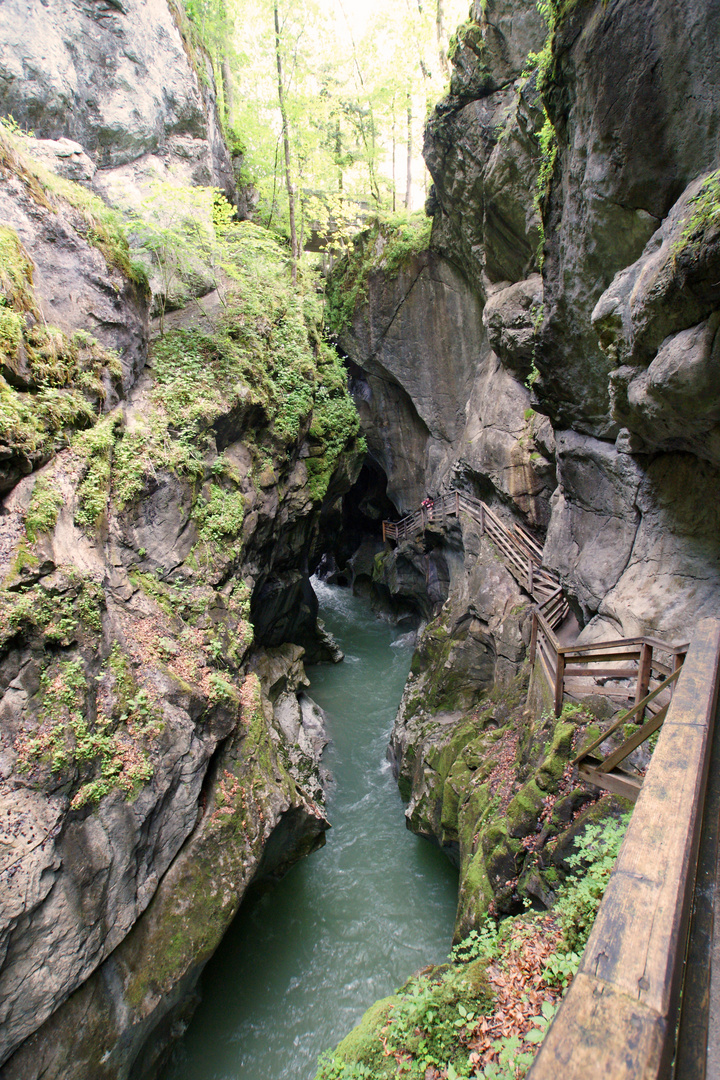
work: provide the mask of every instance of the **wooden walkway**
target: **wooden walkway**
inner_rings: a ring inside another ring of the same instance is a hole
[[[450,518],[467,514],[493,542],[511,573],[524,591],[536,601],[532,618],[530,662],[538,667],[547,684],[557,717],[566,699],[575,700],[597,693],[616,701],[624,711],[614,725],[575,760],[582,779],[635,801],[643,780],[621,769],[622,762],[642,743],[662,726],[688,645],[673,645],[648,636],[620,639],[584,645],[562,643],[558,635],[569,616],[569,606],[556,573],[542,565],[543,548],[520,524],[507,525],[481,500],[455,489],[397,522],[382,522],[383,540],[401,542],[413,539],[430,527],[443,528]],[[602,756],[600,745],[617,730],[631,724],[640,728],[609,755]]]
[[[720,680],[720,621],[707,619],[698,625],[617,861],[577,973],[528,1074],[528,1080],[671,1080],[717,1080],[720,1043],[720,941],[720,927],[714,927],[714,898],[717,886],[718,747],[714,750],[715,768],[709,793],[707,784],[717,712],[718,684]]]
[[[542,567],[542,548],[518,526],[510,530],[480,501],[454,491],[427,510],[383,526],[384,539],[408,539],[430,525],[467,511],[494,541],[520,585],[535,599],[531,653],[551,689],[557,714],[565,696],[576,698],[595,691],[629,704],[616,723],[575,759],[581,778],[638,801],[578,971],[548,1031],[527,1080],[719,1080],[720,1071],[720,739],[713,737],[717,726],[720,679],[720,620],[700,621],[689,648],[642,636],[586,645],[562,644],[556,633],[568,606],[551,572]],[[643,782],[619,770],[624,758],[655,730],[659,737]],[[604,759],[599,746],[616,729],[633,721],[640,729]]]
[[[400,542],[414,539],[430,526],[443,527],[449,518],[458,517],[464,512],[478,523],[481,535],[487,535],[494,543],[510,571],[521,586],[542,607],[547,624],[555,631],[569,614],[569,607],[561,589],[559,579],[555,573],[542,566],[543,549],[529,532],[515,522],[510,528],[483,501],[463,492],[453,490],[437,498],[431,507],[421,506],[417,511],[394,523],[386,521],[382,523],[383,541],[393,540]]]

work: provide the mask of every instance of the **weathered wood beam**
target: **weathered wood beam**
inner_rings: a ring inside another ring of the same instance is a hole
[[[701,620],[686,660],[619,855],[576,976],[546,1036],[527,1080],[646,1080],[667,1080],[673,1055],[679,990],[707,775],[709,745],[716,715],[720,650],[720,621]]]

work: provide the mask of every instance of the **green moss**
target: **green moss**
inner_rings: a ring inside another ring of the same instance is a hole
[[[115,444],[116,432],[121,422],[121,414],[117,412],[112,414],[75,440],[75,448],[84,458],[83,476],[77,490],[78,507],[75,516],[75,523],[86,532],[92,533],[105,512],[107,507],[111,476],[111,462]]]
[[[58,329],[44,324],[37,324],[21,331],[35,392],[19,392],[0,376],[0,439],[13,453],[27,457],[30,461],[47,460],[56,451],[67,445],[75,431],[91,427],[100,413],[106,394],[104,380],[117,380],[122,373],[118,355],[104,348],[90,335],[80,330],[70,337]]]
[[[60,508],[63,504],[63,497],[57,485],[51,480],[43,476],[36,478],[33,488],[31,500],[25,519],[25,528],[28,539],[32,542],[36,540],[39,533],[51,531],[55,526]]]
[[[36,203],[49,210],[56,211],[61,201],[73,208],[79,216],[78,230],[88,242],[101,251],[109,266],[119,269],[126,277],[147,289],[147,277],[143,269],[132,262],[125,229],[120,215],[108,206],[96,195],[81,185],[58,176],[33,159],[22,133],[12,130],[8,122],[0,119],[0,164],[21,180]]]
[[[466,965],[447,964],[435,968],[427,974],[411,978],[395,995],[377,1002],[365,1015],[358,1026],[340,1044],[334,1053],[322,1056],[316,1080],[333,1080],[365,1077],[379,1080],[404,1075],[422,1078],[428,1068],[459,1068],[461,1075],[467,1075],[467,1047],[464,1042],[464,1034],[473,1028],[477,1018],[490,1010],[493,999],[487,976],[487,961],[481,960]]]
[[[92,694],[82,659],[72,660],[55,659],[42,672],[37,700],[37,728],[34,734],[26,733],[16,743],[20,772],[31,773],[36,764],[45,764],[53,774],[64,774],[72,792],[71,809],[78,809],[87,804],[96,802],[113,790],[120,790],[130,798],[152,776],[152,768],[147,750],[142,747],[143,740],[157,733],[157,719],[146,691],[137,688],[133,698],[116,699],[112,713],[105,712],[105,700],[98,702],[95,720],[90,720],[93,711],[88,707]],[[35,783],[42,786],[42,778]]]
[[[193,511],[193,518],[197,526],[199,537],[206,542],[225,543],[229,540],[237,538],[241,532],[244,518],[245,502],[241,492],[226,489],[213,484],[210,490],[209,500],[201,497],[196,501]]]
[[[237,485],[243,478],[235,467],[228,473],[227,461],[216,455],[215,423],[221,417],[243,435],[258,461],[270,461],[278,455],[288,458],[306,437],[311,451],[306,459],[309,493],[314,500],[322,498],[342,453],[359,454],[357,413],[346,389],[347,375],[336,353],[318,339],[319,310],[306,294],[292,288],[287,275],[286,253],[261,230],[246,222],[236,225],[230,246],[233,261],[228,267],[237,283],[228,291],[223,319],[214,334],[189,329],[168,333],[153,345],[151,364],[155,378],[150,407],[143,418],[143,428],[124,433],[114,452],[112,490],[118,506],[125,507],[141,494],[147,478],[164,468],[193,481],[206,480],[208,472]],[[236,527],[241,517],[238,494],[209,509],[209,518],[200,504],[200,514],[207,529]]]
[[[79,639],[97,645],[96,633],[101,629],[100,610],[104,603],[104,594],[101,586],[91,579],[68,572],[68,586],[66,592],[59,595],[49,592],[42,581],[21,591],[0,590],[0,647],[20,631],[28,638],[38,637],[43,646],[59,645],[66,647]],[[31,568],[37,567],[37,558],[21,547],[23,563]]]
[[[381,270],[386,278],[391,279],[397,276],[410,259],[429,248],[432,221],[422,213],[378,215],[369,227],[354,240],[354,250],[339,263],[328,282],[326,298],[325,323],[329,333],[336,337],[349,325],[359,304],[364,301],[369,277],[374,271]]]
[[[33,265],[15,230],[8,226],[0,226],[0,301],[3,306],[11,308],[16,312],[35,311],[35,304],[33,290]]]
[[[689,203],[689,214],[684,223],[680,238],[673,244],[673,253],[676,257],[683,253],[692,254],[700,250],[711,237],[715,235],[720,227],[720,168],[704,179],[698,192]]]

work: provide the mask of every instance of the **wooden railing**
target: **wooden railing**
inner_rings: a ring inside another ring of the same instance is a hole
[[[577,760],[584,778],[607,789],[631,797],[636,797],[639,784],[631,783],[634,795],[624,774],[618,776],[616,768],[632,751],[659,728],[666,714],[672,695],[673,686],[688,647],[687,643],[675,645],[647,636],[619,639],[581,645],[561,645],[547,614],[547,602],[534,609],[529,661],[538,663],[552,694],[555,716],[559,715],[566,695],[577,700],[595,692],[625,704],[627,709],[610,729]],[[642,725],[639,731],[595,768],[589,760],[592,753],[616,729],[631,722]],[[649,718],[644,724],[646,712]]]
[[[395,523],[386,521],[382,523],[383,541],[392,540],[399,542],[410,540],[431,525],[444,525],[448,518],[457,517],[464,511],[479,524],[481,535],[487,535],[496,546],[508,568],[521,586],[538,602],[549,604],[546,620],[555,629],[568,614],[568,606],[556,575],[542,565],[543,549],[530,533],[517,523],[509,527],[481,500],[457,489],[436,498],[431,506],[421,506],[418,510]]]
[[[383,521],[383,540],[408,541],[433,524],[445,525],[447,519],[467,512],[496,546],[505,563],[522,588],[538,602],[532,618],[530,662],[538,664],[552,695],[555,716],[560,714],[565,696],[577,699],[597,692],[628,707],[615,724],[576,760],[580,775],[591,783],[635,800],[643,781],[617,768],[631,752],[659,728],[665,717],[677,675],[688,645],[674,645],[649,637],[626,638],[583,645],[562,645],[555,633],[568,616],[569,606],[556,574],[542,565],[543,548],[520,524],[506,525],[483,501],[455,489],[395,523]],[[640,729],[603,759],[596,759],[595,752],[601,743],[618,728],[631,722],[641,724]]]
[[[688,923],[692,904],[711,743],[716,716],[720,662],[720,623],[714,619],[700,622],[679,677],[642,789],[579,968],[528,1074],[528,1080],[667,1080],[671,1074]],[[690,1073],[685,1073],[677,1080],[688,1080]],[[717,829],[716,813],[710,827]]]

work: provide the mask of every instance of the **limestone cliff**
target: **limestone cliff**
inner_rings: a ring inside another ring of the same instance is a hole
[[[360,254],[367,275],[338,337],[354,366],[354,390],[376,470],[375,489],[386,493],[400,514],[415,508],[424,495],[459,487],[483,499],[508,521],[521,520],[545,543],[545,563],[558,572],[585,639],[652,633],[666,639],[688,639],[697,618],[717,607],[720,584],[720,522],[713,492],[717,487],[719,251],[718,57],[711,44],[720,11],[719,3],[580,0],[546,5],[547,26],[533,0],[478,1],[456,36],[450,92],[430,116],[424,154],[434,182],[427,205],[433,226],[427,249],[394,259],[392,230],[381,250],[371,232]],[[406,600],[431,621],[422,638],[392,741],[413,827],[453,849],[463,828],[459,858],[474,880],[478,910],[503,893],[501,879],[488,887],[496,839],[483,839],[484,803],[471,794],[474,765],[463,761],[461,724],[490,688],[500,701],[520,669],[528,636],[528,599],[493,557],[493,546],[467,520],[386,553],[377,544],[370,574],[379,596]],[[535,808],[504,850],[504,880],[514,881],[529,864],[519,839],[541,826],[542,800],[535,791]],[[335,291],[351,296],[359,251],[337,273]],[[421,568],[435,586],[430,606],[417,603]],[[486,848],[483,872],[467,868],[479,845]],[[507,747],[521,736],[522,717],[507,727]],[[466,895],[460,909],[466,927],[474,904]],[[527,781],[518,760],[515,789]],[[557,776],[543,794],[557,796]]]
[[[0,474],[3,496],[0,541],[0,791],[2,830],[0,942],[1,1066],[5,1077],[153,1077],[192,1008],[196,983],[251,883],[277,874],[322,842],[326,827],[318,764],[324,741],[321,718],[304,695],[303,657],[334,659],[334,648],[319,628],[307,573],[320,556],[321,512],[352,484],[360,462],[357,421],[337,356],[318,338],[318,301],[290,288],[284,252],[248,222],[229,224],[222,240],[238,285],[224,283],[198,329],[194,311],[177,312],[172,327],[149,346],[149,284],[131,254],[121,216],[97,196],[131,180],[141,190],[154,176],[176,171],[175,180],[229,185],[229,159],[217,129],[211,78],[201,80],[167,4],[56,4],[44,7],[42,31],[27,35],[32,5],[3,5],[2,89],[4,108],[51,140],[24,136],[6,122],[0,131]]]

